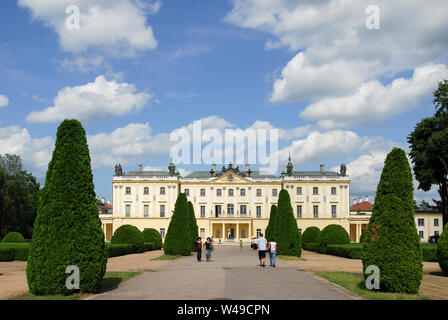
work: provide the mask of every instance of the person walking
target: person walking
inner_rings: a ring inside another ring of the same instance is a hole
[[[258,247],[258,252],[260,264],[259,266],[265,267],[265,263],[267,247],[267,240],[264,238],[262,233],[260,233],[260,236],[257,241]]]
[[[274,238],[270,238],[269,244],[270,262],[270,266],[274,267],[275,269],[276,265],[276,256],[277,244],[274,240]]]
[[[213,244],[210,237],[208,237],[206,243],[205,241],[205,246],[206,260],[208,263],[211,259],[211,254],[214,249]]]
[[[202,241],[201,237],[198,237],[197,241],[195,243],[196,248],[197,252],[197,260],[198,262],[202,261]]]
[[[243,242],[244,241],[240,240],[240,249],[244,248],[243,247]]]

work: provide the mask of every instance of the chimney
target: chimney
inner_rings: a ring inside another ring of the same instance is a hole
[[[320,172],[323,173],[325,172],[325,167],[322,163],[320,166]]]
[[[212,171],[214,171],[215,173],[216,169],[216,164],[212,164]]]
[[[103,203],[105,203],[105,198],[103,196],[101,199],[102,204]]]
[[[138,172],[142,172],[142,164],[139,164],[138,167]]]
[[[107,200],[107,204],[110,205],[111,205],[111,204],[110,200]]]
[[[246,164],[245,166],[245,170],[246,172],[250,170],[250,168],[249,164]]]
[[[357,204],[357,199],[355,199],[357,198],[353,199],[353,204]]]
[[[367,196],[365,196],[365,200],[363,201],[368,202],[369,201],[369,197]]]
[[[359,203],[363,202],[363,198],[361,197],[359,197]]]

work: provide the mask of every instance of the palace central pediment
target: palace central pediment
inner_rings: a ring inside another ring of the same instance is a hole
[[[215,184],[215,183],[222,184],[249,184],[253,183],[249,180],[233,172],[229,172],[216,178],[212,180],[208,183]]]

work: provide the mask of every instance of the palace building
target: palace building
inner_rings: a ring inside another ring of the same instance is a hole
[[[311,226],[316,226],[321,229],[330,224],[340,224],[350,233],[350,179],[346,172],[346,165],[341,165],[340,172],[326,171],[323,164],[318,171],[296,171],[290,159],[282,174],[277,176],[250,169],[248,164],[243,170],[230,164],[219,171],[214,164],[209,171],[197,171],[182,177],[172,162],[165,171],[142,171],[142,165],[138,165],[138,170],[124,173],[120,165],[115,166],[115,175],[112,180],[113,192],[113,214],[100,214],[106,238],[108,241],[116,229],[122,225],[128,224],[136,226],[141,230],[145,228],[153,228],[159,231],[163,237],[166,235],[177,197],[180,192],[186,193],[188,200],[192,202],[197,220],[199,235],[204,238],[211,235],[215,240],[230,241],[248,240],[265,232],[269,219],[271,205],[277,205],[280,190],[285,189],[290,193],[291,203],[298,226],[302,231]]]

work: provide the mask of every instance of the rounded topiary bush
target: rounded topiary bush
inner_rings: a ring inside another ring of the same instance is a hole
[[[448,225],[447,223],[444,230],[437,243],[438,247],[437,248],[437,257],[440,267],[445,274],[448,275],[448,233],[447,229]]]
[[[305,243],[318,243],[319,241],[319,237],[321,232],[319,228],[314,226],[310,227],[308,227],[304,232],[302,236],[302,242]]]
[[[123,225],[118,228],[114,233],[111,239],[111,244],[116,244],[120,243],[123,244],[127,243],[128,244],[132,244],[134,252],[144,252],[144,238],[143,233],[139,231],[137,227],[130,225]]]
[[[319,241],[319,251],[325,254],[327,245],[332,244],[346,244],[350,243],[349,235],[345,229],[339,225],[333,224],[325,227],[320,234]]]
[[[367,233],[366,230],[363,230],[360,237],[359,242],[359,243],[363,243],[363,242],[365,238]]]
[[[156,229],[150,228],[145,228],[143,232],[144,242],[146,243],[151,242],[149,243],[154,243],[155,247],[156,248],[153,248],[157,250],[162,248],[162,239],[160,234]]]
[[[24,243],[25,241],[24,237],[18,232],[8,232],[10,233],[6,234],[2,241],[4,243]]]

